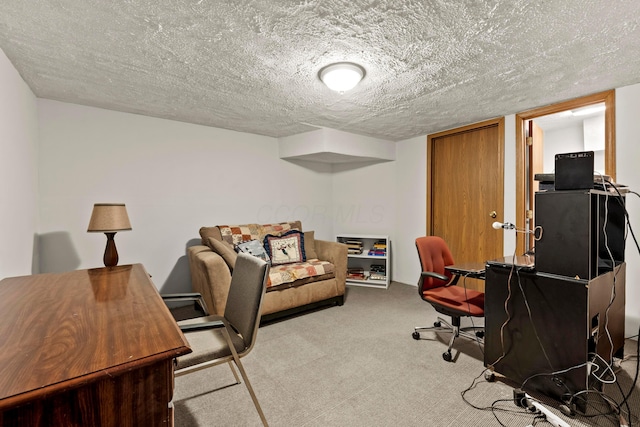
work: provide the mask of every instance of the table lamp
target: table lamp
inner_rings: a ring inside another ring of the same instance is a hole
[[[87,232],[104,232],[107,237],[107,243],[103,259],[105,266],[110,267],[116,266],[118,262],[118,255],[114,239],[116,232],[121,231],[132,230],[126,209],[125,204],[111,203],[98,203],[94,205],[90,221]]]

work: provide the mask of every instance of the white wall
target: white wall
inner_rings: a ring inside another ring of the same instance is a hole
[[[426,222],[427,218],[426,205],[426,179],[427,137],[423,136],[398,142],[396,146],[396,168],[395,173],[396,187],[393,191],[395,198],[394,204],[396,209],[395,239],[392,243],[392,250],[393,280],[406,284],[417,285],[421,269],[415,245],[415,238],[426,235]]]
[[[395,162],[385,162],[374,164],[364,163],[342,164],[334,164],[333,169],[332,183],[333,187],[333,220],[335,233],[380,234],[392,236],[395,226],[395,217],[396,207],[394,201],[395,185]]]
[[[300,219],[305,229],[315,229],[317,238],[333,239],[333,231],[329,216],[332,194],[330,172],[305,167],[278,159],[277,139],[196,125],[40,99],[38,103],[40,130],[40,219],[41,265],[43,272],[60,271],[101,266],[106,239],[104,235],[86,232],[93,204],[99,202],[122,202],[126,204],[133,230],[115,235],[121,264],[143,263],[162,292],[190,291],[190,281],[185,248],[199,240],[198,229],[202,226],[256,222],[262,223]]]
[[[617,182],[628,185],[630,190],[640,193],[640,170],[639,166],[640,156],[640,106],[640,84],[616,89],[616,146]],[[626,336],[637,335],[640,324],[640,285],[640,259],[639,250],[630,234],[627,238],[625,260],[627,264],[626,279]],[[637,195],[629,194],[626,198],[628,212],[631,226],[637,238],[640,239],[640,199]]]
[[[604,145],[604,111],[597,115],[589,117],[583,120],[573,121],[570,120],[565,126],[557,128],[552,128],[544,131],[543,173],[554,173],[555,169],[555,155],[561,153],[567,153],[591,150],[594,150],[594,170],[600,173],[604,173],[605,158]],[[591,133],[585,131],[585,127],[592,129]],[[594,128],[598,128],[597,132],[594,137]],[[589,140],[589,135],[596,140]]]
[[[516,224],[516,178],[517,174],[516,143],[516,123],[515,114],[505,116],[505,129],[504,142],[505,140],[504,154],[505,158],[504,163],[504,221]],[[514,231],[504,231],[503,254],[506,256],[513,255],[516,249],[516,235]]]
[[[393,253],[395,246],[395,222],[397,207],[395,202],[396,182],[396,161],[378,163],[361,163],[339,164],[333,165],[332,185],[333,189],[333,225],[335,233],[346,233],[389,236],[391,243],[392,262],[391,269],[391,277],[394,278]]]
[[[32,92],[19,75],[2,50],[0,50],[0,85],[2,96],[0,96],[0,278],[27,275],[38,272],[37,248],[35,244],[37,229],[38,196],[37,179],[37,143],[38,139],[36,98]]]
[[[567,153],[584,151],[583,123],[580,121],[565,127],[551,130],[544,132],[544,149],[543,168],[545,173],[554,173],[555,169],[555,154],[560,153]]]

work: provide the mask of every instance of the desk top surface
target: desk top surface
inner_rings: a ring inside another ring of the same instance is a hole
[[[478,262],[470,262],[468,263],[458,263],[451,265],[445,267],[445,269],[455,274],[463,276],[474,277],[479,277],[484,275],[485,269],[485,264]]]
[[[0,327],[0,408],[35,398],[42,395],[106,377],[190,352],[187,342],[142,265],[131,265],[9,278],[0,281],[0,312],[2,316]]]

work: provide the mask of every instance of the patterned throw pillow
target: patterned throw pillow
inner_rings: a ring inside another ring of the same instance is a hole
[[[279,236],[269,234],[264,237],[264,247],[271,260],[272,265],[279,265],[306,261],[304,246],[304,234],[296,230],[291,230]]]
[[[270,263],[269,256],[262,245],[258,240],[252,240],[243,242],[235,246],[236,252],[241,252],[252,255],[264,260],[268,263]]]

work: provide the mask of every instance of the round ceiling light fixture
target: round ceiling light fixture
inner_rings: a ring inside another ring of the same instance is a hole
[[[341,62],[328,65],[321,69],[318,74],[321,81],[331,90],[343,93],[352,89],[361,81],[365,74],[364,68],[357,64],[348,62]]]

